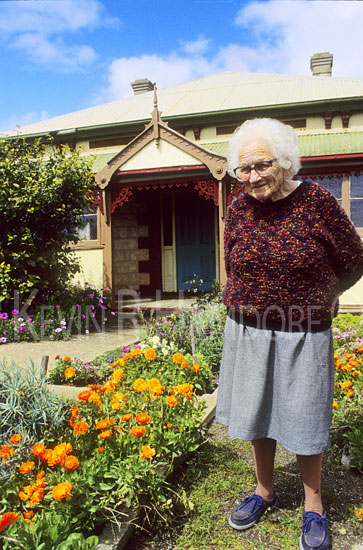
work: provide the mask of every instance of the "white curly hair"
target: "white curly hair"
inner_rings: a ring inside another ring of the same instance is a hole
[[[228,162],[228,172],[235,179],[234,169],[238,166],[240,149],[254,142],[265,142],[271,153],[277,160],[280,166],[287,170],[287,177],[291,179],[300,170],[300,153],[296,133],[292,127],[275,119],[265,118],[257,118],[246,121],[236,129],[229,143],[229,150],[227,158]]]

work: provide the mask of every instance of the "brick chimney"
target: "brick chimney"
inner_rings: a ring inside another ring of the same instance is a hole
[[[316,53],[310,57],[310,66],[313,76],[332,76],[333,54],[326,52]]]
[[[131,83],[131,86],[133,90],[135,95],[141,94],[150,91],[154,90],[154,86],[152,82],[147,78],[142,78],[144,79],[138,79]]]

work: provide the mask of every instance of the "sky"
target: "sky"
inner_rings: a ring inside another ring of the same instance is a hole
[[[130,83],[138,78],[148,78],[161,88],[224,71],[232,71],[310,75],[310,58],[314,53],[330,51],[334,56],[333,77],[363,78],[363,1],[279,0],[256,1],[220,0],[0,0],[0,132],[81,109],[133,95]]]

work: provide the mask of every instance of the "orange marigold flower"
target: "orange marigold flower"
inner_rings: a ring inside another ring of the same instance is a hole
[[[101,446],[97,448],[97,452],[99,453],[103,453],[105,449],[105,448]]]
[[[145,428],[142,426],[136,426],[130,429],[130,435],[134,436],[135,437],[141,437],[145,432]]]
[[[335,353],[334,356],[334,360],[335,360],[339,359],[340,355],[341,354]]]
[[[336,367],[338,367],[338,368],[342,366],[343,365],[343,361],[342,360],[338,360],[337,362],[336,360]]]
[[[197,364],[193,363],[193,372],[196,374],[201,371],[201,368],[199,364]]]
[[[333,409],[337,409],[338,408],[338,404],[334,399],[332,407]]]
[[[23,491],[20,491],[18,494],[19,498],[24,502],[28,500],[32,495],[35,489],[31,485],[23,488]]]
[[[173,424],[172,423],[168,423],[167,425],[167,429],[168,427],[169,429],[173,427]]]
[[[111,393],[116,389],[116,385],[114,381],[112,380],[110,380],[106,382],[104,386],[104,391],[107,393]]]
[[[32,508],[35,504],[39,504],[44,497],[44,492],[43,488],[38,488],[38,489],[34,491],[34,492],[30,498],[30,504]]]
[[[363,347],[359,347],[361,348],[358,348],[358,352],[362,353],[363,351]]]
[[[184,359],[184,356],[180,353],[175,353],[172,358],[175,363],[179,364],[183,363]]]
[[[346,395],[347,395],[348,398],[352,397],[354,395],[354,391],[353,389],[349,389]]]
[[[80,421],[76,423],[73,428],[73,432],[76,434],[82,434],[86,433],[89,427],[89,426],[86,422],[82,421]]]
[[[52,491],[52,497],[56,500],[61,500],[65,498],[67,498],[67,500],[72,496],[70,492],[71,492],[72,488],[71,484],[67,482],[63,482],[55,486]]]
[[[148,414],[143,413],[136,415],[135,420],[141,424],[146,424],[150,422],[151,418]]]
[[[46,473],[42,470],[43,471],[39,471],[36,476],[37,479],[41,479],[44,478],[45,474]]]
[[[58,354],[53,358],[56,360],[60,358],[60,355]]]
[[[59,444],[54,448],[54,452],[57,453],[64,455],[69,454],[72,452],[72,445],[69,443],[64,443],[66,442]]]
[[[183,361],[180,365],[181,368],[184,369],[188,367],[188,363],[185,361]]]
[[[341,384],[341,388],[343,389],[347,389],[351,387],[352,386],[352,382],[349,380],[347,381],[346,381]]]
[[[156,356],[156,352],[155,351],[153,348],[149,348],[145,350],[144,353],[145,358],[149,361],[151,361],[155,360]]]
[[[121,420],[126,421],[130,421],[132,419],[133,415],[131,414],[125,414],[121,416]]]
[[[20,473],[22,474],[26,474],[30,472],[31,472],[34,467],[35,463],[33,462],[24,462],[19,468]]]
[[[97,436],[102,439],[106,439],[110,437],[112,435],[112,431],[111,430],[107,430],[102,432]]]
[[[136,379],[132,385],[133,389],[138,393],[144,392],[147,388],[147,385],[144,379],[140,378]]]
[[[76,405],[72,407],[71,410],[72,415],[75,416],[79,415],[79,407]]]
[[[143,354],[143,351],[139,348],[135,348],[130,352],[132,357],[133,357]]]
[[[108,419],[102,419],[97,422],[96,429],[105,429],[111,425],[111,421]]]
[[[2,445],[0,449],[0,457],[3,457],[1,462],[5,464],[10,458],[10,457],[14,455],[15,453],[14,449],[8,445]]]
[[[169,396],[168,398],[167,396],[166,402],[168,405],[173,406],[177,406],[178,404],[178,403],[177,399],[173,396]]]
[[[356,377],[360,375],[361,373],[361,371],[357,370],[358,371],[355,371],[351,374],[355,377]]]
[[[53,453],[51,449],[44,449],[44,451],[40,453],[39,457],[41,461],[45,462],[49,462],[51,460],[52,456]]]
[[[33,517],[34,513],[34,511],[30,510],[28,510],[23,513],[24,518],[29,519]]]
[[[354,506],[355,512],[356,517],[359,519],[363,519],[363,508],[358,508]]]
[[[38,456],[42,454],[44,452],[45,448],[44,444],[42,443],[36,443],[31,449],[31,453],[36,456]]]
[[[6,512],[0,519],[0,532],[1,532],[7,527],[14,523],[16,521],[17,521],[20,515],[18,513],[10,512]]]
[[[75,456],[71,455],[68,456],[67,455],[64,461],[64,468],[67,470],[72,470],[76,469],[79,465],[79,461],[78,460]]]
[[[116,370],[112,373],[112,377],[115,382],[119,382],[123,377],[124,372],[121,368]]]
[[[89,390],[85,390],[81,392],[77,396],[79,400],[87,401],[91,395],[92,392]]]
[[[352,359],[350,358],[354,357],[354,354],[350,353],[347,353],[344,355],[347,360]]]
[[[15,435],[11,437],[10,441],[13,445],[17,445],[19,443],[23,440],[23,437],[19,434],[15,434]]]
[[[155,449],[154,449],[149,446],[145,445],[144,447],[143,445],[140,451],[140,456],[147,459],[152,459],[152,458],[156,453]]]
[[[73,378],[75,375],[75,369],[74,369],[70,367],[68,368],[64,371],[64,373],[65,377],[69,379],[69,378]]]
[[[63,356],[63,361],[65,361],[66,362],[71,360],[71,357],[69,356],[65,356],[64,358]]]

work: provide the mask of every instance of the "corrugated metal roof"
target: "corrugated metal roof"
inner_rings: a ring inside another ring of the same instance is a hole
[[[333,155],[342,154],[363,153],[363,132],[350,132],[342,133],[321,134],[311,135],[302,135],[298,136],[301,157]],[[203,147],[215,153],[226,156],[228,151],[228,142],[204,143]]]
[[[283,75],[252,73],[224,72],[158,90],[159,107],[164,117],[266,106],[355,97],[363,96],[363,79],[355,79],[328,77]],[[23,127],[18,132],[24,135],[44,133],[93,126],[121,123],[149,119],[153,105],[153,91],[82,110]]]

